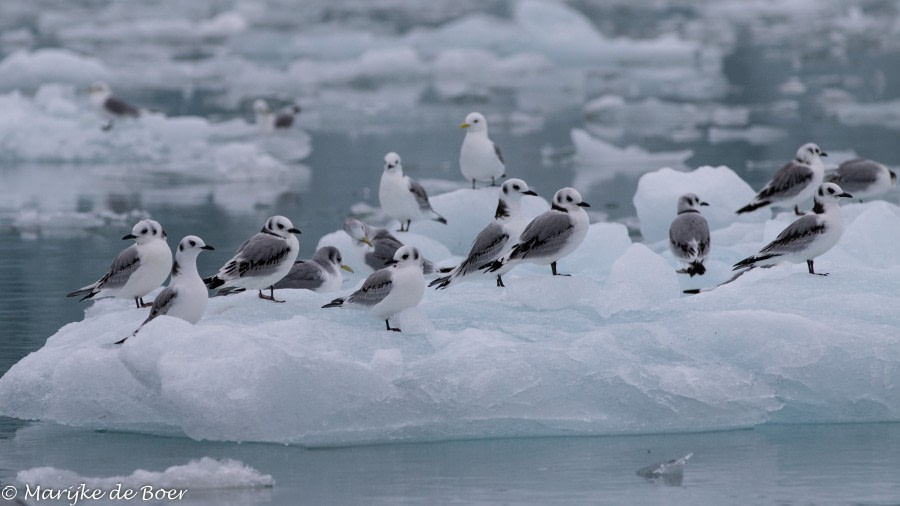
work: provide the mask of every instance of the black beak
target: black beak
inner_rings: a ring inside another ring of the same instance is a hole
[[[585,202],[581,202],[581,203],[576,204],[581,207],[590,207],[590,205],[589,204]]]
[[[700,202],[700,205],[703,206],[709,206],[709,203],[705,202]]]
[[[122,240],[136,239],[138,237],[133,234],[128,234],[123,237]]]
[[[300,230],[295,228],[292,228],[287,230],[288,232],[296,234],[301,234],[301,232]]]
[[[837,197],[853,198],[854,197],[850,194],[846,192],[844,192],[842,193],[837,195]]]
[[[822,151],[820,154],[821,157],[826,157],[828,156],[826,152]]]
[[[533,190],[529,189],[528,191],[522,193],[525,195],[536,196],[538,196],[538,194]]]
[[[206,246],[201,247],[201,249],[208,250],[214,250],[214,248],[213,247],[209,245],[204,245]]]
[[[396,264],[399,262],[396,260],[392,259],[385,262],[386,265],[391,265]]]

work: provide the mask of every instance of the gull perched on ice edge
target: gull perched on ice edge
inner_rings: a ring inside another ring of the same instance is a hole
[[[506,181],[502,184],[494,220],[481,231],[475,239],[472,247],[466,259],[451,271],[449,275],[433,280],[428,286],[434,286],[438,289],[444,289],[458,281],[470,279],[470,275],[478,273],[480,267],[497,259],[509,251],[511,245],[515,243],[528,223],[521,210],[521,198],[525,195],[538,195],[523,180],[514,178]],[[501,276],[514,266],[510,263],[496,272],[496,282],[498,287],[504,286]]]
[[[192,324],[196,324],[203,316],[208,300],[207,288],[199,275],[196,264],[197,257],[202,250],[213,250],[213,246],[208,246],[200,237],[189,235],[182,239],[176,252],[169,285],[161,291],[154,301],[148,317],[130,337],[136,335],[144,325],[161,315],[166,315],[180,318]],[[127,337],[114,344],[122,344],[129,338]]]
[[[468,180],[472,180],[472,188],[475,189],[476,180],[491,180],[491,186],[496,186],[496,178],[505,177],[505,163],[499,148],[488,136],[488,127],[485,117],[477,112],[473,112],[466,116],[465,121],[459,127],[466,129],[466,134],[460,149],[460,169],[463,176]]]
[[[779,234],[776,239],[761,249],[758,253],[735,264],[734,270],[757,267],[771,266],[783,261],[794,263],[806,262],[810,274],[815,274],[813,260],[828,251],[837,244],[843,232],[844,225],[837,198],[852,198],[851,194],[844,192],[841,187],[833,183],[824,183],[819,188],[814,199],[813,213],[805,215],[796,220]]]
[[[234,288],[222,291],[222,295],[241,292],[248,289],[259,289],[259,298],[276,302],[285,302],[274,298],[274,284],[283,278],[290,271],[299,252],[299,242],[294,234],[300,233],[286,217],[277,215],[269,218],[261,231],[243,243],[232,258],[221,268],[217,274],[203,280],[208,288],[213,289],[220,287]],[[270,289],[270,295],[266,296],[261,291],[266,288]]]
[[[491,272],[501,271],[506,265],[524,261],[539,264],[550,264],[553,276],[559,275],[557,271],[557,261],[573,252],[585,238],[589,227],[589,218],[583,207],[591,207],[582,198],[579,192],[572,188],[566,187],[557,191],[553,199],[551,209],[533,219],[527,226],[509,252],[498,259],[480,267]]]
[[[280,289],[284,288],[291,289],[306,289],[318,292],[327,292],[340,290],[343,280],[341,270],[345,270],[351,273],[354,271],[350,267],[342,263],[343,259],[337,247],[327,246],[317,250],[312,259],[296,261],[287,275],[275,284],[274,288]]]
[[[425,286],[422,264],[422,258],[418,250],[411,246],[404,246],[396,251],[393,264],[370,275],[364,282],[362,287],[346,298],[337,298],[322,308],[341,307],[347,305],[359,305],[369,309],[370,313],[377,318],[384,318],[387,330],[400,332],[399,328],[390,326],[389,319],[403,310],[416,306],[423,297]]]
[[[851,193],[860,200],[880,195],[893,189],[896,184],[897,175],[882,164],[868,159],[858,158],[841,163],[835,171],[826,173],[825,181],[837,184],[845,191]]]
[[[678,203],[678,215],[671,223],[669,232],[670,248],[676,259],[686,264],[686,268],[676,271],[680,273],[686,273],[692,276],[705,274],[706,269],[703,263],[709,253],[710,241],[709,227],[707,221],[700,213],[699,207],[710,205],[701,201],[693,192],[680,196]]]
[[[135,243],[119,253],[113,261],[107,273],[96,282],[68,294],[68,297],[83,296],[81,300],[106,297],[133,298],[137,308],[150,306],[141,298],[157,288],[164,282],[172,267],[172,254],[166,242],[166,235],[160,224],[154,220],[146,219],[138,222],[133,228],[131,233],[123,237],[123,240],[134,239]]]
[[[256,124],[264,131],[284,130],[289,128],[294,124],[295,116],[300,114],[301,108],[296,105],[289,106],[276,113],[273,112],[266,101],[258,98],[253,104],[255,119]]]
[[[343,230],[359,244],[364,244],[373,249],[364,253],[364,263],[375,271],[393,264],[393,258],[397,250],[405,245],[387,230],[382,228],[375,228],[356,218],[348,218],[344,221]],[[430,260],[423,259],[425,275],[435,272],[435,266]]]
[[[738,210],[737,215],[770,205],[789,208],[793,207],[796,214],[801,215],[799,204],[810,198],[823,181],[824,175],[824,166],[819,156],[828,156],[818,145],[812,143],[806,143],[798,149],[795,159],[780,168],[775,175],[754,198],[752,202]]]
[[[109,122],[101,128],[106,132],[112,128],[115,119],[127,117],[137,117],[141,114],[138,108],[113,95],[108,85],[104,82],[96,82],[86,89],[90,94],[90,100],[100,113]]]
[[[379,192],[379,198],[380,204],[385,213],[400,222],[400,231],[409,231],[409,227],[412,220],[418,220],[426,217],[443,224],[447,223],[446,219],[432,209],[425,189],[416,181],[404,175],[399,155],[391,151],[384,158],[385,164],[380,183]],[[405,230],[403,225],[404,221],[406,225]]]

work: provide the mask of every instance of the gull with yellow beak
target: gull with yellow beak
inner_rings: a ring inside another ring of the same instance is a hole
[[[342,269],[353,274],[353,269],[344,263],[339,249],[330,245],[317,250],[312,259],[295,261],[289,273],[273,286],[277,289],[308,289],[319,293],[336,291],[341,288],[343,280]]]
[[[459,126],[467,131],[460,150],[460,170],[465,178],[472,181],[472,188],[475,189],[476,181],[491,181],[491,186],[496,186],[496,178],[505,177],[505,163],[499,148],[488,136],[488,127],[485,117],[476,111],[466,115],[465,122]]]

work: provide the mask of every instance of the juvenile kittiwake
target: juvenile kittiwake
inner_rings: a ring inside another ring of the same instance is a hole
[[[794,263],[806,262],[810,273],[815,275],[813,260],[828,251],[837,244],[843,232],[844,226],[840,208],[837,199],[841,197],[852,198],[851,194],[844,192],[841,187],[833,183],[823,183],[814,196],[814,205],[812,213],[800,217],[780,233],[776,239],[761,249],[758,253],[735,264],[734,270],[747,268],[771,266],[783,261]]]
[[[813,143],[807,143],[800,147],[796,154],[796,158],[779,169],[774,176],[754,198],[750,203],[738,210],[737,215],[770,205],[787,208],[793,207],[796,214],[801,215],[798,205],[810,198],[823,181],[824,175],[824,166],[820,158],[828,155]]]
[[[138,222],[133,228],[131,233],[123,237],[123,240],[134,239],[136,243],[121,251],[115,258],[106,274],[94,283],[68,294],[68,297],[83,296],[80,300],[109,297],[127,298],[134,299],[137,308],[146,307],[151,303],[145,303],[141,298],[162,285],[172,268],[172,254],[166,242],[166,235],[161,225],[155,220],[146,219]]]
[[[395,252],[405,244],[400,241],[387,230],[382,228],[376,228],[356,218],[348,218],[344,221],[343,229],[348,235],[360,244],[365,244],[368,249],[364,255],[364,263],[375,271],[392,264]],[[424,273],[429,274],[435,271],[434,263],[423,258]]]
[[[213,250],[213,246],[208,246],[200,237],[189,235],[182,239],[175,254],[175,261],[172,267],[171,280],[167,287],[161,291],[154,301],[148,317],[132,335],[133,337],[145,325],[157,317],[163,315],[177,317],[195,325],[203,316],[208,300],[208,291],[198,272],[196,263],[197,257],[202,250]],[[114,344],[122,344],[129,338],[127,337]]]
[[[672,222],[669,229],[670,249],[677,260],[686,264],[686,267],[677,271],[679,273],[686,273],[692,276],[705,274],[706,269],[703,263],[709,253],[710,237],[709,227],[707,221],[700,213],[699,207],[710,205],[702,201],[694,193],[688,193],[679,198],[677,206],[678,215]]]
[[[551,209],[533,219],[511,247],[510,251],[498,259],[481,267],[491,272],[501,271],[506,265],[525,261],[538,264],[550,264],[553,275],[560,275],[557,271],[557,261],[573,252],[585,238],[589,227],[589,218],[583,207],[591,207],[582,198],[579,192],[572,188],[566,187],[557,191],[553,199]]]
[[[318,292],[327,292],[339,290],[342,286],[343,278],[341,270],[345,270],[352,273],[352,269],[343,263],[343,259],[339,250],[332,246],[326,246],[317,250],[312,259],[296,261],[287,275],[275,284],[274,288],[280,289],[284,288],[291,289],[306,289]]]
[[[491,186],[496,186],[496,178],[505,177],[505,163],[499,148],[488,136],[488,127],[485,117],[476,111],[466,115],[465,121],[459,127],[466,129],[466,134],[460,149],[460,169],[463,176],[468,180],[472,180],[472,188],[474,189],[477,181],[491,181]]]
[[[381,207],[389,216],[400,221],[400,231],[408,231],[411,221],[428,218],[443,224],[447,223],[446,219],[432,209],[425,189],[416,181],[404,175],[399,155],[391,151],[384,158],[385,164],[379,187],[379,199]],[[402,226],[405,221],[406,227]]]
[[[455,282],[471,279],[471,274],[480,274],[479,267],[494,261],[509,251],[511,247],[517,240],[528,223],[521,210],[521,200],[524,195],[538,195],[523,180],[513,178],[502,183],[494,220],[478,234],[466,259],[451,271],[449,275],[433,280],[429,285],[443,290]],[[501,276],[515,264],[508,264],[495,272],[497,287],[504,286]]]
[[[258,126],[265,131],[271,131],[290,128],[295,120],[295,116],[300,114],[301,108],[296,105],[291,105],[284,108],[276,113],[271,110],[267,102],[262,99],[256,99],[253,104],[253,108],[255,116],[255,121]]]
[[[338,307],[349,305],[357,305],[368,309],[371,314],[379,319],[384,319],[388,331],[398,331],[402,329],[390,326],[389,319],[403,310],[416,306],[423,297],[425,286],[422,264],[422,258],[418,250],[411,246],[404,246],[396,251],[393,264],[371,274],[364,282],[361,288],[345,298],[337,298],[322,308]]]
[[[894,188],[896,184],[897,175],[882,164],[868,159],[859,158],[843,162],[835,171],[826,173],[825,181],[837,184],[845,191],[853,194],[855,198],[862,200],[877,196],[886,193]]]
[[[126,117],[137,117],[141,114],[138,108],[113,95],[108,85],[104,82],[96,82],[86,89],[90,94],[91,103],[97,108],[101,115],[107,120],[107,124],[101,128],[105,131],[110,130],[113,126],[114,120]]]
[[[243,243],[232,258],[222,267],[216,275],[203,279],[209,289],[225,287],[224,295],[255,289],[259,291],[259,298],[276,302],[285,302],[274,298],[274,285],[290,271],[299,252],[299,243],[295,235],[300,233],[286,217],[277,215],[269,218],[261,231]],[[271,291],[269,295],[263,295],[262,290],[267,288]]]

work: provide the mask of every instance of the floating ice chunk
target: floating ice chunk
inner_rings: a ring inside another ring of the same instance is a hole
[[[198,460],[192,460],[184,465],[172,466],[161,472],[149,471],[140,469],[127,476],[118,476],[103,478],[81,476],[73,471],[48,467],[40,467],[19,471],[16,478],[19,483],[51,489],[65,489],[83,484],[89,488],[108,491],[120,485],[125,489],[137,489],[149,485],[155,488],[192,490],[273,487],[275,482],[271,475],[265,474],[236,460],[228,459],[219,460],[208,457],[204,457]]]
[[[643,237],[649,244],[667,239],[670,225],[677,213],[676,205],[679,197],[685,193],[694,193],[711,205],[703,208],[702,213],[707,220],[712,231],[735,222],[761,222],[766,220],[765,213],[749,213],[737,216],[734,211],[751,199],[756,193],[752,188],[730,169],[724,166],[716,167],[705,166],[689,172],[681,172],[665,168],[641,176],[634,199],[634,203]],[[718,245],[713,241],[712,250]]]
[[[613,265],[608,280],[596,302],[597,311],[604,319],[623,311],[634,311],[654,307],[668,300],[679,296],[680,290],[675,271],[669,263],[644,245],[638,243],[631,246]]]
[[[692,452],[680,458],[657,463],[637,470],[636,475],[652,481],[659,481],[668,486],[681,486],[683,482],[684,464],[693,456]]]
[[[728,142],[743,141],[755,145],[765,145],[774,143],[786,137],[788,132],[780,128],[758,125],[754,125],[749,127],[740,129],[734,128],[723,128],[713,127],[709,129],[708,136],[709,142],[713,144]]]
[[[821,97],[826,112],[837,117],[838,121],[849,126],[865,126],[869,125],[896,129],[900,129],[900,99],[893,100],[861,103],[851,100],[840,101],[835,103],[827,97]]]
[[[32,52],[18,51],[9,55],[0,62],[0,90],[6,91],[21,88],[32,89],[46,83],[66,83],[76,85],[85,85],[98,80],[110,80],[111,73],[101,61],[94,58],[83,56],[68,50],[47,48]]]

